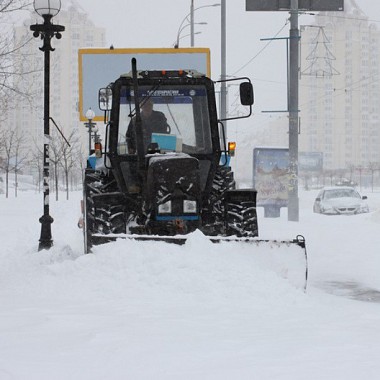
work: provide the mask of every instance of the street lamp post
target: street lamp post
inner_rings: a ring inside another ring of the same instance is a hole
[[[189,33],[185,35],[182,35],[178,36],[177,40],[173,43],[174,48],[179,48],[179,42],[180,40],[190,36],[192,35]],[[197,35],[203,33],[200,31],[196,32],[193,34]]]
[[[185,37],[190,35],[192,37],[196,34],[200,34],[200,32],[191,33],[181,37],[181,34],[184,29],[190,26],[190,24],[185,24],[182,28],[178,30],[177,35],[176,43],[175,43],[174,47],[177,48],[179,47],[179,43],[180,39],[184,38]],[[198,22],[200,23],[195,23],[198,25],[207,25],[207,22]]]
[[[190,34],[191,38],[191,47],[194,47],[194,34],[195,36],[194,30],[194,26],[195,24],[194,19],[194,12],[200,9],[204,8],[213,7],[217,7],[221,5],[222,4],[218,3],[207,5],[202,6],[194,8],[194,0],[191,0],[190,13],[187,14],[182,21],[178,29],[178,31],[177,36],[178,37],[180,33],[180,32],[183,28],[183,24],[184,24],[186,20],[190,26],[191,30]],[[190,15],[190,19],[189,21],[189,17]],[[177,42],[178,42],[178,38],[177,38]]]
[[[194,47],[194,0],[191,0],[190,9],[190,25],[191,43],[191,47]]]
[[[222,120],[227,118],[227,88],[225,80],[227,79],[226,60],[226,0],[221,0],[221,81],[220,108],[220,116]],[[224,125],[226,135],[227,137],[227,122],[225,120]]]
[[[92,120],[93,120],[95,116],[95,112],[90,108],[86,113],[86,115],[85,115],[88,120],[88,122],[84,125],[88,128],[89,140],[89,157],[91,154],[91,141],[92,133],[94,130],[95,136],[95,141],[96,139],[96,135],[97,131],[95,131],[95,129],[96,123],[93,123]],[[95,142],[97,142],[96,140]]]
[[[51,226],[53,219],[49,213],[49,153],[50,131],[49,127],[50,111],[50,106],[49,102],[50,94],[50,51],[54,51],[51,45],[51,39],[55,36],[58,40],[62,37],[61,33],[65,30],[64,26],[51,24],[52,18],[59,13],[61,6],[61,0],[34,0],[34,9],[44,20],[44,24],[39,24],[31,25],[30,28],[35,38],[41,37],[44,45],[38,49],[44,52],[44,137],[43,160],[43,170],[44,192],[43,206],[44,210],[43,216],[39,220],[41,224],[41,233],[39,241],[39,251],[43,249],[49,249],[53,244],[51,230]]]

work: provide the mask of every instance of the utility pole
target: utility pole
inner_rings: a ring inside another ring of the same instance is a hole
[[[288,200],[288,221],[299,221],[299,209],[298,186],[298,143],[299,121],[299,114],[298,110],[299,106],[299,74],[298,70],[299,66],[299,39],[298,16],[298,0],[291,0],[290,19],[290,25],[289,44],[290,48],[289,53],[289,123],[289,177]]]
[[[299,221],[298,177],[298,149],[299,117],[299,101],[298,97],[299,79],[299,41],[298,14],[299,10],[316,12],[323,11],[344,11],[344,0],[292,0],[270,1],[246,0],[246,11],[290,11],[289,53],[288,66],[288,79],[289,83],[288,94],[289,134],[289,175],[288,198],[288,221]]]
[[[190,25],[191,31],[190,29],[191,39],[191,47],[194,47],[194,0],[191,0],[190,11]]]
[[[226,0],[221,0],[221,75],[220,80],[221,80],[220,107],[220,119],[227,119],[227,89],[226,82],[222,81],[227,79],[226,77]],[[227,135],[227,130],[226,121],[225,122],[225,130]]]

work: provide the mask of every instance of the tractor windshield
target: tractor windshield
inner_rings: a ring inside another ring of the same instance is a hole
[[[186,86],[176,85],[168,86],[162,85],[155,90],[150,86],[139,86],[139,100],[145,149],[151,143],[157,143],[160,151],[174,151],[192,154],[208,154],[212,152],[210,125],[206,88],[201,85]],[[124,86],[121,90],[118,136],[118,154],[136,154],[135,131],[135,101],[133,87]]]

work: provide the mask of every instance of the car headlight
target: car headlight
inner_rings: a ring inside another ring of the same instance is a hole
[[[166,202],[159,205],[158,208],[158,213],[161,214],[167,214],[172,212],[172,203],[170,200]]]
[[[321,213],[327,213],[336,212],[336,210],[334,209],[335,208],[329,205],[324,205],[322,206],[321,207]]]
[[[184,214],[185,213],[196,213],[197,211],[197,202],[193,200],[184,200],[183,207]]]

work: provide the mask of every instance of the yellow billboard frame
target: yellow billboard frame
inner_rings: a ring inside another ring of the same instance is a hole
[[[121,75],[131,71],[130,62],[132,57],[137,58],[137,66],[138,70],[168,70],[191,69],[198,71],[211,78],[210,49],[206,48],[124,48],[116,49],[94,48],[78,49],[79,85],[79,115],[80,121],[87,121],[85,114],[89,107],[95,112],[94,121],[100,121],[104,119],[103,113],[99,110],[97,100],[98,92],[99,88],[105,87],[116,79]]]

